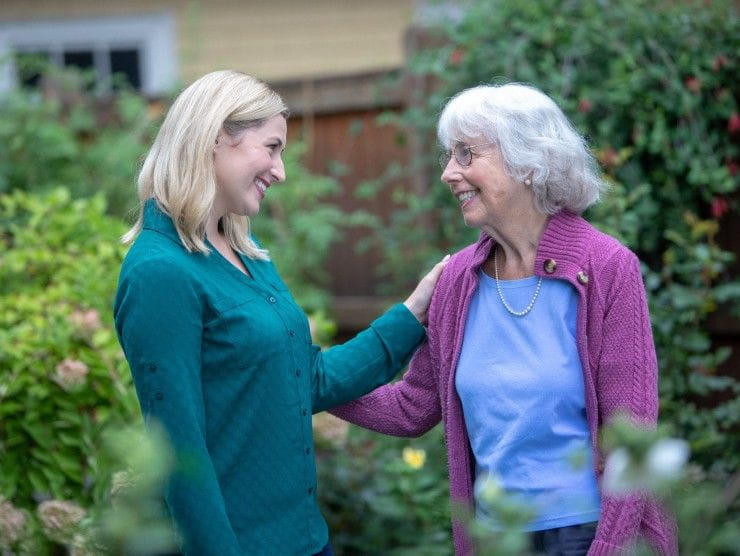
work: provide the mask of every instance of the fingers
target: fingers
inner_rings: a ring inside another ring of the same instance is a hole
[[[405,303],[407,306],[420,322],[425,323],[427,310],[430,303],[436,285],[446,265],[450,258],[450,255],[446,255],[443,259],[434,266],[420,281],[415,289]]]

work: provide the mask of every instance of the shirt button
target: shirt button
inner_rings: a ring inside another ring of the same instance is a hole
[[[289,335],[292,337],[296,336],[295,335],[295,331],[293,330],[289,330]]]
[[[546,273],[551,274],[555,272],[557,268],[557,264],[555,260],[553,259],[548,259],[543,263],[543,267]]]
[[[587,274],[583,271],[579,271],[577,275],[577,279],[580,283],[585,285],[588,284],[589,279]]]
[[[152,363],[148,364],[148,370],[152,373],[156,372],[157,368],[157,366],[155,363]]]
[[[302,409],[301,412],[303,416],[306,416],[308,412],[307,413],[307,409]]]
[[[314,489],[312,488],[314,487],[309,487],[307,490],[308,494],[310,495],[312,494]]]
[[[276,298],[274,296],[270,296],[268,299],[270,303],[276,303]]]
[[[295,376],[300,378],[301,372],[298,368],[295,372]]]
[[[159,401],[163,400],[164,396],[162,392],[156,392],[155,395],[155,399]]]
[[[310,448],[306,448],[305,450],[305,454],[308,455],[310,454]]]

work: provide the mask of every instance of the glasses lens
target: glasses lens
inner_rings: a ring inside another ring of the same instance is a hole
[[[450,151],[441,151],[438,157],[438,160],[440,167],[444,170],[449,162],[451,155]]]
[[[472,153],[469,146],[458,142],[454,149],[454,156],[458,164],[464,167],[468,167],[472,162]]]

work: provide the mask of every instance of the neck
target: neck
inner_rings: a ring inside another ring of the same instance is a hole
[[[534,264],[540,240],[550,216],[537,212],[525,218],[515,217],[497,225],[483,227],[483,231],[495,239],[498,245],[496,251],[498,269],[500,279],[513,279],[531,276],[534,272]],[[484,270],[491,275],[493,253],[491,253]]]

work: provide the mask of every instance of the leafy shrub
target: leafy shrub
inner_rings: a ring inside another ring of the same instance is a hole
[[[456,21],[444,22],[425,39],[432,46],[419,50],[410,62],[409,72],[425,78],[430,91],[396,121],[419,134],[429,147],[429,160],[416,162],[411,171],[428,175],[434,153],[434,125],[445,100],[462,89],[482,83],[516,81],[534,84],[553,97],[589,141],[613,189],[586,217],[634,249],[642,261],[661,370],[661,417],[677,425],[677,433],[691,442],[693,454],[702,465],[726,472],[736,469],[740,459],[739,437],[734,432],[740,423],[740,389],[735,378],[717,375],[718,366],[729,356],[729,349],[714,349],[707,328],[708,317],[722,305],[738,309],[740,283],[727,274],[733,256],[716,241],[722,219],[729,212],[737,219],[739,113],[737,92],[740,25],[733,3],[723,0],[711,2],[634,0],[629,2],[544,0],[540,2],[515,2],[504,0],[478,0]],[[431,185],[426,196],[413,192],[394,191],[395,199],[406,207],[394,214],[390,225],[376,230],[385,250],[389,277],[408,277],[408,271],[426,266],[444,252],[471,242],[478,230],[464,231],[457,204],[445,186]],[[421,229],[409,224],[430,219],[440,224],[432,229]]]
[[[29,511],[26,527],[38,529],[33,516],[45,517],[37,503],[52,501],[57,505],[45,506],[48,515],[63,515],[75,522],[83,510],[102,497],[107,487],[105,473],[97,456],[102,432],[109,426],[139,422],[138,408],[130,377],[112,326],[111,304],[124,247],[117,241],[125,227],[120,221],[105,215],[105,203],[101,195],[88,200],[72,200],[67,190],[61,188],[39,196],[20,191],[0,196],[0,405],[0,494],[16,509]],[[59,537],[46,526],[47,537],[58,541]],[[64,516],[49,522],[66,523]]]
[[[101,191],[105,196],[109,213],[123,216],[136,205],[135,190],[132,185],[138,168],[138,162],[152,139],[156,110],[152,110],[144,98],[131,91],[122,90],[114,97],[102,99],[90,94],[86,75],[69,70],[61,72],[46,67],[43,89],[24,88],[4,93],[0,100],[0,193],[20,190],[37,192],[48,191],[59,186],[67,187],[75,198],[90,196]]]
[[[329,415],[322,415],[315,423],[319,480],[319,504],[329,525],[332,546],[337,554],[408,554],[445,555],[452,554],[448,485],[441,427],[437,427],[419,439],[405,439],[384,437],[347,424]]]

